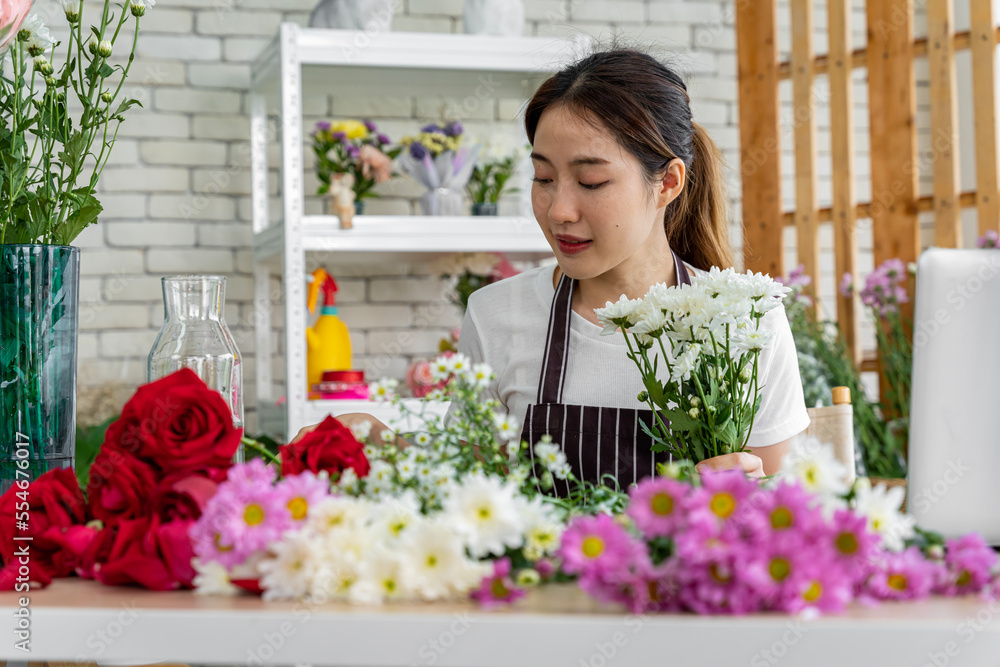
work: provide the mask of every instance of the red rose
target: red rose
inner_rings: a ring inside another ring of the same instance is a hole
[[[200,516],[209,499],[216,494],[218,486],[215,482],[201,475],[192,475],[175,481],[166,480],[162,481],[155,491],[153,502],[153,512],[161,521],[192,520],[197,520]]]
[[[130,519],[144,516],[150,512],[150,503],[157,481],[158,473],[153,467],[112,443],[105,442],[91,467],[87,493],[92,516],[107,523],[121,519]]]
[[[23,490],[15,483],[0,499],[0,559],[4,566],[0,579],[0,588],[10,589],[14,587],[20,567],[23,549],[27,547],[28,555],[25,559],[29,568],[29,580],[46,586],[52,578],[68,576],[72,573],[82,552],[92,536],[92,532],[75,530],[87,521],[86,505],[73,469],[56,469],[43,474]],[[16,537],[30,537],[32,540],[17,540]]]
[[[351,431],[332,416],[327,416],[319,426],[296,442],[280,448],[282,476],[297,474],[306,470],[316,473],[326,471],[332,475],[339,473],[348,468],[352,468],[358,477],[364,477],[368,474],[370,466],[363,450],[363,446],[353,435]]]
[[[150,590],[169,590],[181,587],[191,587],[195,572],[191,563],[194,553],[187,532],[193,521],[174,521],[162,524],[157,517],[121,520],[101,531],[88,553],[81,576],[89,576],[106,585],[122,585],[137,584]]]
[[[242,430],[234,427],[232,413],[219,393],[209,388],[192,370],[185,368],[153,382],[140,387],[124,407],[121,418],[112,424],[106,433],[105,444],[111,443],[143,460],[150,462],[167,474],[198,469],[224,469],[229,467],[240,442]]]

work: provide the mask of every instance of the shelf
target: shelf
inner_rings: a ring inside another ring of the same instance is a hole
[[[486,251],[507,253],[512,259],[544,259],[552,256],[552,251],[536,222],[527,218],[510,216],[496,217],[474,216],[355,216],[352,229],[341,229],[337,216],[303,216],[299,231],[303,250],[307,252],[341,252],[338,261],[342,263],[369,263],[376,259],[373,255],[393,255],[392,261],[425,260],[448,253]],[[284,242],[284,225],[278,222],[255,236],[255,254],[260,259],[281,254]]]
[[[272,404],[260,406],[258,414],[260,432],[272,435],[288,433],[293,435],[304,426],[319,423],[329,415],[336,416],[353,413],[366,413],[390,427],[399,420],[400,413],[392,404],[360,400],[307,400],[305,404],[303,423],[290,424],[291,428],[286,428],[285,419],[285,406]],[[449,402],[432,402],[424,404],[417,399],[404,399],[404,403],[409,410],[419,411],[423,404],[428,414],[444,415],[448,410]],[[396,425],[405,429],[413,429],[416,425],[408,422]]]
[[[492,99],[498,97],[523,97],[556,69],[575,60],[586,49],[589,40],[583,36],[571,40],[540,37],[500,37],[480,35],[399,32],[391,31],[370,35],[360,31],[312,29],[295,26],[292,30],[296,58],[302,67],[302,88],[308,90],[362,89],[368,94],[404,96],[426,94]],[[280,66],[279,37],[266,48],[252,66],[252,88],[260,92],[277,92]]]

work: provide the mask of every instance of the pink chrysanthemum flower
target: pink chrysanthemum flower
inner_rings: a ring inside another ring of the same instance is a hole
[[[856,585],[863,583],[868,577],[877,563],[881,538],[868,528],[868,518],[847,509],[836,509],[829,528],[824,538],[832,549],[833,560],[839,564]]]
[[[793,608],[810,575],[807,564],[822,559],[822,551],[807,544],[804,533],[791,530],[790,531],[774,534],[762,548],[754,550],[754,554],[741,566],[745,568],[745,574],[759,595],[762,606],[767,609],[786,610]]]
[[[325,476],[320,476],[308,471],[286,477],[276,486],[276,491],[280,497],[282,502],[288,510],[291,520],[295,523],[301,523],[307,519],[310,509],[318,505],[321,501],[329,496],[329,478]]]
[[[716,472],[706,472],[701,476],[702,486],[692,491],[687,499],[686,508],[690,513],[689,517],[692,522],[705,521],[720,523],[743,516],[743,504],[753,492],[758,489],[757,484],[748,479],[741,470],[727,470]]]
[[[195,544],[195,554],[204,562],[217,561],[229,568],[241,564],[254,553],[265,549],[291,527],[291,515],[275,487],[265,487],[253,482],[248,486],[240,486],[226,481],[210,500],[203,515],[192,528],[190,535]]]
[[[269,487],[273,485],[276,479],[277,471],[274,467],[267,465],[261,458],[255,458],[245,463],[232,466],[227,472],[226,482],[239,488],[243,488],[255,486],[262,486]]]
[[[637,554],[644,548],[636,542],[621,525],[610,516],[602,514],[597,516],[576,518],[563,533],[559,554],[563,562],[563,570],[568,573],[601,578],[609,574],[621,572],[630,567]]]
[[[479,588],[471,593],[471,597],[479,602],[481,606],[488,609],[510,604],[524,596],[526,591],[517,587],[511,577],[511,563],[509,558],[505,557],[494,561],[494,570],[492,574],[484,578]]]
[[[785,480],[772,489],[761,492],[753,497],[752,504],[762,515],[766,529],[771,533],[777,534],[800,533],[807,539],[812,539],[818,536],[826,526],[817,496],[808,492],[796,481]]]
[[[759,595],[747,579],[743,557],[738,549],[724,557],[695,564],[686,564],[678,575],[679,587],[677,594],[679,600],[683,607],[700,614],[746,614],[762,609]]]
[[[935,593],[952,596],[980,592],[991,580],[994,569],[997,565],[997,555],[978,533],[970,533],[959,538],[946,540],[946,552],[942,577],[935,587]]]
[[[632,490],[627,513],[633,520],[638,530],[647,538],[672,536],[685,522],[685,515],[682,503],[692,488],[688,485],[670,478],[647,478]]]
[[[885,552],[877,569],[869,578],[866,584],[866,591],[874,598],[886,600],[908,600],[923,599],[929,596],[942,564],[927,561],[917,547],[911,547],[901,552]]]
[[[826,562],[821,558],[802,563],[803,575],[800,579],[797,594],[786,599],[781,610],[790,613],[798,613],[803,611],[822,612],[842,612],[853,596],[853,581],[846,571],[835,563]]]

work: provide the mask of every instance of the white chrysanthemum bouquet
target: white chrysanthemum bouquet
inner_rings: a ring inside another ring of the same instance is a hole
[[[642,426],[654,440],[653,451],[668,451],[674,456],[695,462],[745,449],[761,399],[758,372],[760,352],[770,343],[770,334],[762,330],[761,322],[766,312],[778,307],[789,289],[764,274],[742,273],[714,268],[705,275],[692,276],[692,284],[670,287],[657,283],[642,299],[630,300],[625,296],[595,311],[608,336],[622,330],[628,346],[628,356],[641,371],[644,389],[638,396],[656,414],[655,423]]]

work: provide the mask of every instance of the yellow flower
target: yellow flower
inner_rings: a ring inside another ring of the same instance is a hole
[[[368,137],[369,131],[361,121],[355,120],[344,120],[331,123],[330,133],[343,132],[348,139],[363,139]]]

